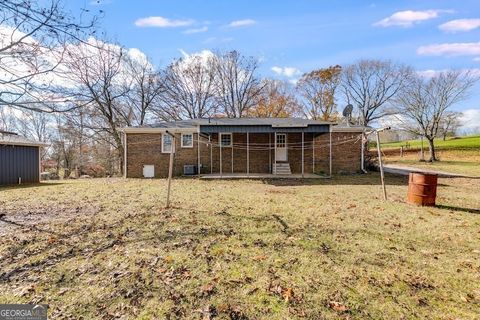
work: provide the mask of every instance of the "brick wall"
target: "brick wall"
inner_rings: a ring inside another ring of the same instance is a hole
[[[332,173],[353,173],[361,171],[361,139],[359,139],[360,132],[332,132]],[[329,174],[329,134],[325,133],[316,137],[315,142],[315,173]]]
[[[166,177],[168,174],[169,154],[161,152],[161,133],[149,134],[127,134],[127,177],[143,177],[143,165],[155,165],[155,177]],[[198,137],[195,133],[193,148],[181,148],[180,134],[177,134],[174,170],[174,175],[183,175],[183,165],[197,165],[198,147],[200,147],[201,173],[206,174],[211,172],[220,173],[220,149],[218,145],[218,134],[212,134],[210,142],[208,136],[200,136],[200,143],[197,142]],[[358,137],[359,133],[350,133],[332,132],[332,164],[333,173],[346,172],[356,172],[360,171],[361,145],[360,140],[345,143],[346,140]],[[329,133],[320,134],[304,133],[304,173],[329,173]],[[250,146],[249,167],[251,173],[272,173],[272,164],[274,160],[274,134],[264,133],[259,134],[249,133],[249,140]],[[247,173],[247,152],[246,147],[247,135],[243,133],[233,133],[233,147],[221,147],[222,173]],[[302,167],[301,133],[289,133],[287,137],[288,149],[288,161],[291,167],[292,173],[301,173]],[[270,143],[272,148],[268,150]]]
[[[129,133],[127,136],[127,177],[135,177],[133,178],[143,177],[143,165],[155,165],[155,177],[167,177],[170,153],[162,153],[161,146],[161,133],[152,134],[140,133]],[[194,138],[193,148],[181,148],[181,135],[176,133],[176,139],[174,169],[174,175],[179,175],[183,174],[183,165],[197,165],[197,134],[194,134]]]

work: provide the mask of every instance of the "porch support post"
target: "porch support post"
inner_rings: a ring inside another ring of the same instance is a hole
[[[213,173],[213,147],[211,139],[211,134],[209,134],[209,138],[210,152],[210,169],[212,175]]]
[[[304,178],[304,131],[302,131],[302,178]]]
[[[248,177],[250,172],[249,167],[249,134],[248,130],[246,134],[247,144],[247,175]]]
[[[219,156],[220,165],[219,163],[220,173],[221,178],[223,173],[222,162],[222,146],[220,134],[219,132],[218,134],[219,149],[220,155],[219,153],[220,158]]]
[[[269,139],[269,145],[268,149],[269,155],[269,168],[270,172],[273,172],[272,168],[271,153],[271,133],[268,133]]]
[[[199,178],[200,176],[201,172],[201,168],[200,151],[200,130],[198,130],[197,135],[197,174]],[[193,144],[193,141],[192,142]]]
[[[330,178],[332,175],[332,129],[330,124],[329,131],[329,172]]]
[[[313,156],[312,165],[312,173],[315,173],[315,133],[312,133],[312,158]]]
[[[277,163],[276,162],[277,156],[276,158],[277,152],[277,134],[275,131],[274,138],[274,166],[273,170],[275,175],[277,174],[276,165]]]
[[[234,155],[233,138],[233,132],[231,135],[231,172],[233,175],[234,171]]]

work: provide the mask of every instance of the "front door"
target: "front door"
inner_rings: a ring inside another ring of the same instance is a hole
[[[276,136],[276,161],[287,161],[287,135],[282,133],[283,134],[277,133]]]

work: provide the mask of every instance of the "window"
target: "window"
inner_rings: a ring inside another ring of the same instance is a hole
[[[286,146],[286,134],[277,134],[276,136],[276,140],[277,148],[285,148]]]
[[[223,147],[231,147],[232,145],[232,134],[230,133],[220,133],[220,145]]]
[[[171,153],[173,148],[172,149],[172,145],[173,137],[168,134],[162,134],[162,153]]]
[[[182,134],[181,137],[181,147],[184,148],[193,148],[193,134]]]

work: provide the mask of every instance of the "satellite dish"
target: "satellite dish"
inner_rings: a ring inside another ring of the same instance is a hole
[[[343,109],[342,115],[345,117],[347,124],[348,125],[350,125],[350,121],[353,110],[353,105],[349,104]]]

